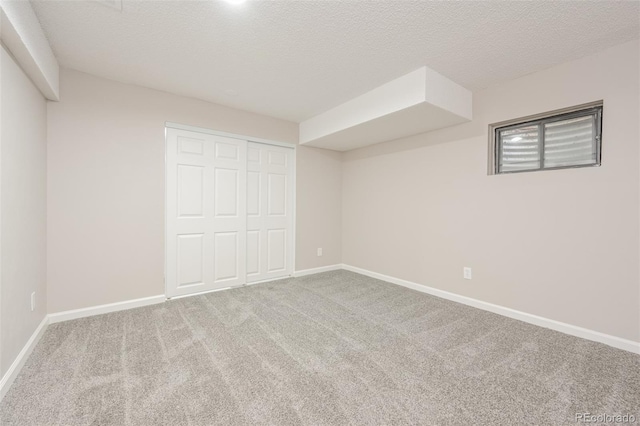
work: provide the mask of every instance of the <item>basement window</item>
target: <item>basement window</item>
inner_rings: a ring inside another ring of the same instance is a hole
[[[500,174],[579,167],[600,166],[601,159],[602,102],[599,102],[490,125],[490,174]]]

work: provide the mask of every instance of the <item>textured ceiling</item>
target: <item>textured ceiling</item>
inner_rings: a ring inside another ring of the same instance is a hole
[[[640,37],[640,3],[604,1],[546,2],[513,2],[299,1],[251,1],[239,6],[213,1],[123,1],[122,12],[97,2],[40,0],[31,1],[61,65],[111,79],[140,85],[295,121],[301,121],[404,74],[426,65],[473,91]]]

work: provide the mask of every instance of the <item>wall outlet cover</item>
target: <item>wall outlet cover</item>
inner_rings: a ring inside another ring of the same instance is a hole
[[[472,269],[469,267],[464,267],[463,270],[463,278],[466,279],[471,280],[472,278]]]

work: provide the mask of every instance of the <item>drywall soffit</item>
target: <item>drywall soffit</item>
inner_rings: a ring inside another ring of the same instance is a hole
[[[300,123],[300,144],[340,151],[345,151],[430,131],[466,122],[472,120],[472,92],[427,67],[422,67],[322,113]]]
[[[0,0],[0,38],[3,44],[11,53],[20,66],[41,92],[46,99],[59,101],[59,65],[29,1],[16,1]]]

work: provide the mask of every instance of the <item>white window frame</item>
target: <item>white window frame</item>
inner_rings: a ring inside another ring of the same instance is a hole
[[[495,123],[489,125],[489,147],[488,170],[488,175],[497,175],[554,170],[572,168],[597,167],[601,166],[603,101],[602,100],[567,108]],[[526,125],[537,124],[542,126],[546,123],[555,121],[559,121],[576,117],[592,115],[596,113],[596,162],[593,164],[583,164],[552,167],[545,168],[543,159],[544,153],[544,135],[542,131],[540,133],[541,142],[540,153],[540,168],[512,171],[499,171],[500,140],[497,135],[499,131],[509,128],[521,127]]]

